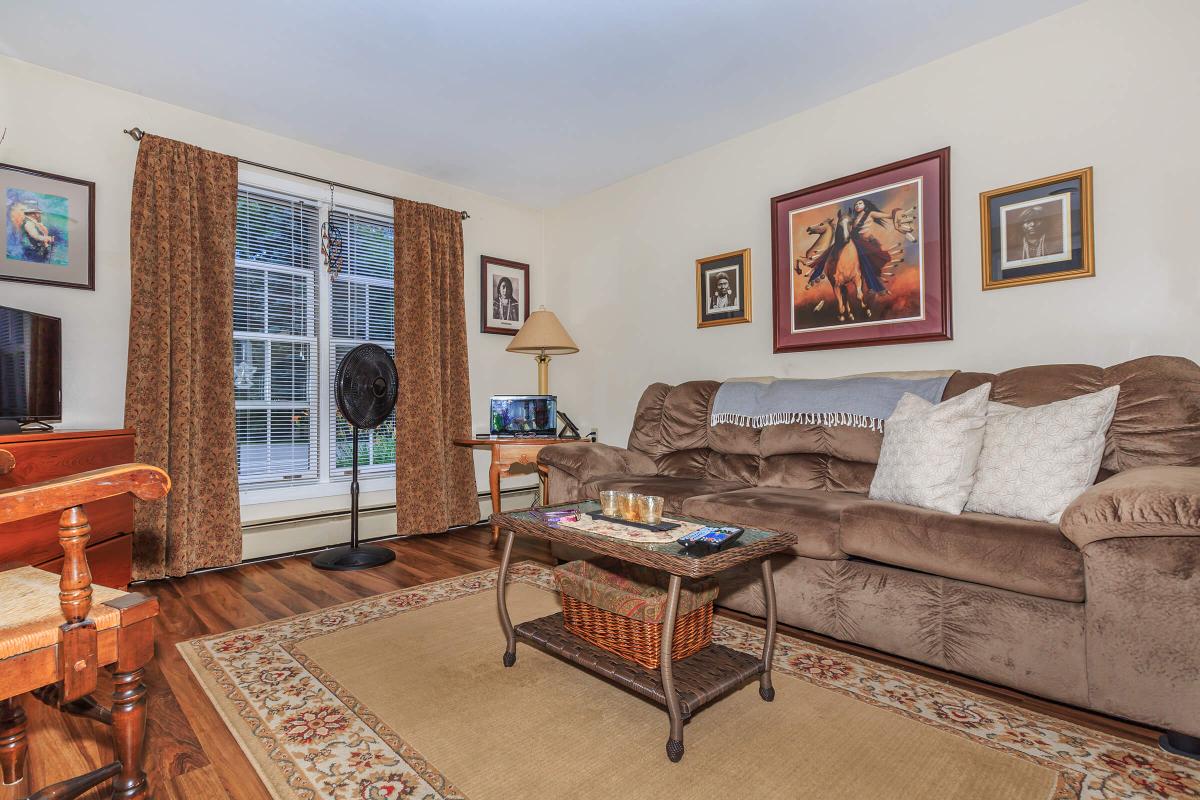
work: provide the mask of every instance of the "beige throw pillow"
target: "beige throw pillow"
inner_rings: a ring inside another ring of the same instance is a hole
[[[911,393],[904,394],[886,423],[879,461],[869,492],[870,499],[896,502],[956,514],[960,514],[972,488],[973,479],[983,439],[987,405],[991,384],[985,384],[956,397],[935,405]]]
[[[1031,408],[1022,408],[996,403],[989,404],[982,451],[979,456],[974,485],[964,510],[1056,523],[1068,505],[1094,483],[1104,454],[1105,436],[1113,416],[1119,392],[1119,385],[1098,392]]]

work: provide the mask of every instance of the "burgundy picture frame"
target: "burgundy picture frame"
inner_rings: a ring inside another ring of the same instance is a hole
[[[488,325],[488,312],[491,302],[489,295],[488,264],[493,264],[519,270],[524,273],[522,307],[523,313],[522,322],[528,319],[530,312],[530,266],[524,263],[489,256],[481,254],[480,261],[480,329],[482,333],[515,336],[518,329],[501,328]]]
[[[773,333],[773,353],[948,340],[952,339],[950,247],[950,147],[937,150],[774,197],[771,201]],[[792,332],[793,312],[789,213],[795,210],[850,194],[861,193],[917,176],[924,178],[919,221],[925,268],[925,317],[919,320],[844,328],[834,327],[811,331]]]

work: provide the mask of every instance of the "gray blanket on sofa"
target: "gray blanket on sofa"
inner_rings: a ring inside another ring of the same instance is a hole
[[[825,379],[728,380],[719,387],[712,406],[711,424],[730,424],[754,428],[791,423],[860,427],[880,431],[903,394],[912,393],[934,403],[939,402],[952,371],[941,374],[921,373],[922,377],[860,376]]]

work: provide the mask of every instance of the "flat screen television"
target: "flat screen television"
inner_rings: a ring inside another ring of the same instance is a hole
[[[0,419],[14,419],[22,423],[33,422],[61,422],[61,321],[57,318],[11,308],[0,306]]]

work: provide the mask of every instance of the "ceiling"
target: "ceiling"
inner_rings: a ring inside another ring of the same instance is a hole
[[[492,0],[409,1],[365,0],[342,4],[313,0],[207,0],[203,3],[120,0],[43,0],[37,3],[0,2],[0,53],[320,146],[537,207],[547,207],[756,128],[1076,4],[1080,0],[744,0],[737,2],[682,0]]]

